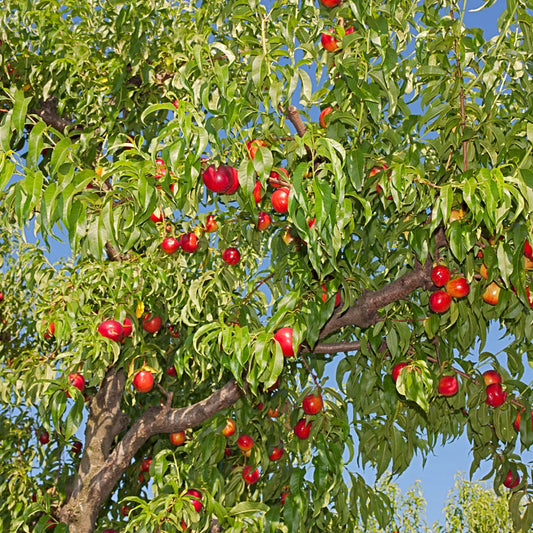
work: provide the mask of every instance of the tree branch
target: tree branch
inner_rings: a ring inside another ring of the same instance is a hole
[[[108,256],[109,260],[114,261],[123,261],[128,259],[127,255],[122,254],[112,246],[110,242],[106,242],[105,245],[105,249]]]
[[[121,403],[126,377],[124,371],[113,368],[106,374],[97,393],[90,404],[90,412],[85,431],[85,447],[77,473],[71,488],[67,492],[66,499],[58,514],[62,522],[76,525],[71,531],[80,532],[91,531],[100,508],[94,506],[93,502],[87,499],[87,485],[97,472],[104,466],[114,440],[128,425],[129,419],[121,410]],[[86,504],[88,500],[90,505],[84,506],[80,504]]]
[[[85,434],[85,446],[72,496],[74,499],[78,494],[90,471],[100,467],[104,464],[116,436],[120,434],[129,424],[129,419],[121,410],[120,406],[126,379],[124,371],[112,369],[108,372],[90,406],[90,415],[87,422]]]
[[[320,343],[314,346],[312,350],[310,349],[302,349],[302,353],[327,354],[334,354],[340,352],[358,351],[361,347],[361,343],[358,341],[349,342],[348,340],[344,342],[328,343]]]
[[[405,298],[417,288],[432,286],[430,275],[432,267],[432,260],[428,259],[424,266],[417,262],[414,269],[387,285],[374,291],[366,291],[343,313],[339,311],[334,313],[330,319],[324,326],[318,338],[325,338],[330,334],[346,326],[355,326],[366,328],[376,323],[379,318],[378,310],[392,303]]]
[[[430,256],[424,265],[416,261],[414,269],[381,288],[373,291],[363,291],[362,295],[343,313],[341,308],[335,312],[322,329],[318,339],[322,339],[346,326],[355,326],[366,328],[376,323],[379,319],[378,311],[384,307],[399,300],[407,298],[412,292],[419,288],[429,289],[434,286],[430,276],[433,265],[433,261]],[[440,228],[435,235],[435,245],[436,249],[447,245],[444,229]]]
[[[152,436],[159,433],[168,434],[199,426],[209,419],[221,410],[231,406],[242,396],[243,392],[235,381],[231,381],[205,399],[190,406],[176,409],[170,409],[166,407],[150,407],[137,420],[109,455],[100,469],[92,476],[89,489],[89,497],[99,509],[110,494],[134,456],[143,444]]]
[[[37,110],[32,110],[29,112],[40,117],[47,125],[52,127],[62,133],[65,133],[66,128],[74,126],[72,122],[60,116],[57,109],[57,97],[50,97],[46,100],[41,102],[41,109]]]
[[[210,525],[210,533],[222,533],[222,528],[218,520],[219,519],[213,518]]]
[[[290,122],[293,124],[299,137],[303,137],[307,130],[305,125],[300,116],[298,109],[294,105],[289,105],[285,114]],[[305,144],[306,153],[309,159],[312,160],[314,159],[313,152],[309,146]]]
[[[301,137],[303,137],[307,130],[307,129],[300,116],[298,109],[294,105],[289,105],[287,109],[286,116],[294,126],[298,135]]]

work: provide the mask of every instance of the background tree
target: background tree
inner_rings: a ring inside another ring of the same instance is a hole
[[[498,495],[493,491],[487,488],[482,482],[466,480],[462,474],[458,474],[453,488],[444,507],[445,523],[445,528],[435,528],[434,531],[459,532],[474,532],[478,533],[493,532],[502,532],[514,531],[508,505],[509,501],[509,494]]]
[[[430,532],[425,518],[426,502],[423,495],[422,490],[418,481],[414,485],[409,487],[404,495],[399,486],[391,480],[391,478],[385,475],[377,482],[375,489],[387,495],[392,503],[392,515],[390,523],[382,527],[377,520],[372,517],[365,524],[362,520],[356,529],[357,532],[379,533],[389,531],[398,531],[410,533]]]
[[[359,462],[398,475],[414,457],[466,432],[473,448],[472,472],[488,460],[496,489],[503,483],[513,492],[510,503],[516,530],[532,523],[528,464],[520,457],[532,444],[531,391],[524,378],[524,363],[531,361],[532,313],[529,293],[532,237],[531,2],[510,0],[498,22],[500,34],[487,42],[480,30],[463,27],[466,5],[452,0],[422,1],[328,0],[329,7],[309,1],[118,2],[114,0],[4,1],[1,12],[0,185],[2,192],[1,366],[2,427],[1,516],[5,530],[40,531],[49,527],[79,533],[112,528],[133,531],[223,530],[228,531],[349,531],[372,515],[383,525],[392,519],[390,499],[344,468],[357,451]],[[501,358],[486,349],[487,330],[496,321],[512,341]],[[43,251],[49,241],[63,237],[69,242],[72,258],[52,266]],[[42,244],[28,245],[19,233],[29,226],[42,238]],[[318,124],[309,119],[318,106],[324,111]],[[83,429],[83,450],[72,440]],[[323,385],[334,372],[338,388]],[[470,356],[481,345],[479,361]]]
[[[394,530],[404,532],[426,532],[457,533],[468,532],[485,533],[496,532],[507,533],[513,531],[513,526],[509,512],[509,493],[498,495],[482,481],[470,481],[464,478],[464,473],[459,472],[456,476],[454,487],[450,492],[443,511],[444,515],[444,526],[436,522],[429,528],[425,520],[426,502],[418,481],[403,494],[399,486],[386,476],[382,477],[376,486],[376,489],[387,494],[393,505],[392,526],[381,527],[377,521],[372,518],[365,524],[360,524],[357,531],[368,533],[379,533]]]

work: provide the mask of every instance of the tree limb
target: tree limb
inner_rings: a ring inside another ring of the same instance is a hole
[[[340,352],[358,351],[361,347],[361,343],[358,341],[349,342],[351,341],[344,341],[346,342],[324,343],[320,343],[314,346],[312,350],[310,349],[302,349],[302,353],[329,354],[334,354]]]
[[[127,255],[121,253],[113,246],[112,246],[110,242],[106,242],[105,245],[105,249],[108,256],[109,260],[114,261],[123,261],[128,259]]]
[[[109,455],[99,471],[92,476],[89,489],[89,498],[99,508],[109,496],[133,457],[144,443],[152,436],[159,433],[164,433],[168,434],[199,426],[209,419],[221,410],[231,406],[242,396],[243,392],[235,381],[231,381],[205,399],[186,407],[174,409],[163,407],[150,407],[136,421]]]
[[[93,502],[87,500],[87,486],[89,482],[105,463],[114,440],[128,425],[129,419],[121,410],[121,403],[126,377],[124,371],[113,368],[106,375],[97,393],[90,404],[90,412],[85,431],[85,447],[77,474],[72,485],[67,492],[66,499],[58,514],[61,521],[71,525],[71,532],[76,533],[91,532],[100,507],[94,507]]]
[[[120,434],[129,424],[129,418],[121,411],[120,406],[126,379],[124,370],[111,369],[103,380],[99,390],[91,403],[90,412],[85,431],[85,447],[71,497],[77,497],[86,479],[95,468],[99,468],[104,464],[116,436]]]
[[[399,300],[407,298],[412,292],[419,288],[429,289],[434,286],[431,277],[431,271],[433,267],[433,259],[429,256],[424,265],[416,261],[414,269],[388,284],[374,291],[363,291],[362,295],[344,312],[340,309],[336,311],[323,327],[318,339],[322,339],[346,326],[355,326],[366,328],[376,323],[379,318],[378,311],[384,307]],[[435,245],[436,249],[447,245],[444,229],[440,228],[435,235]],[[316,352],[320,353],[333,353],[331,352]]]
[[[231,406],[242,396],[243,392],[234,381],[229,382],[206,398],[190,406],[172,409],[166,406],[148,408],[134,423],[114,448],[111,448],[115,439],[126,427],[128,419],[120,409],[125,381],[124,371],[112,369],[105,378],[99,391],[91,404],[91,414],[87,423],[86,436],[86,446],[78,474],[74,491],[59,511],[61,521],[68,524],[73,533],[91,533],[99,511],[104,502],[109,498],[121,477],[136,453],[151,436],[160,433],[172,433],[199,426],[221,410]]]
[[[294,126],[299,137],[303,137],[307,130],[305,125],[300,116],[298,109],[293,105],[289,105],[286,112],[286,115],[288,119]],[[305,144],[306,153],[309,159],[312,160],[314,159],[313,152],[309,146]]]
[[[289,105],[287,109],[286,115],[289,120],[294,126],[298,135],[301,137],[303,137],[307,130],[307,129],[300,116],[298,109],[294,105]]]

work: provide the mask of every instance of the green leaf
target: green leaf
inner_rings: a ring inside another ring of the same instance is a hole
[[[398,392],[417,404],[426,412],[429,410],[429,397],[433,389],[433,378],[426,362],[422,360],[418,360],[411,363],[406,367],[401,369],[396,385]]]
[[[395,329],[391,327],[388,331],[386,335],[386,339],[387,345],[390,351],[393,358],[397,356],[398,348],[398,338]]]
[[[264,62],[265,58],[263,54],[258,54],[260,55],[255,56],[252,62],[251,68],[252,80],[256,88],[260,88],[266,75],[264,67]]]
[[[228,59],[228,65],[230,65],[235,61],[236,57],[234,53],[226,46],[223,43],[219,42],[215,42],[210,45],[214,48],[217,49],[223,53]]]
[[[55,428],[58,433],[63,434],[64,430],[62,422],[62,418],[66,408],[66,396],[65,391],[61,390],[56,390],[52,395],[50,403],[50,411],[52,419],[53,424]]]
[[[269,507],[267,505],[260,502],[241,502],[236,505],[230,510],[230,514],[234,516],[240,514],[249,514],[251,515],[257,513],[264,512],[268,511]]]
[[[24,98],[24,91],[17,89],[15,93],[15,99],[13,109],[12,122],[13,126],[18,133],[18,137],[21,138],[23,133],[27,111],[28,105],[32,98]]]
[[[60,167],[67,158],[69,154],[73,147],[69,138],[64,138],[58,142],[54,148],[51,159],[51,171],[52,175],[56,175]]]
[[[6,157],[2,154],[0,157],[0,191],[4,190],[7,185],[11,179],[15,170],[16,166],[14,162]]]
[[[38,163],[39,159],[41,155],[44,143],[43,138],[43,134],[47,128],[46,124],[42,121],[39,121],[36,125],[32,127],[29,137],[28,142],[28,153],[26,157],[26,163],[29,168],[36,167]]]
[[[83,412],[85,401],[83,396],[76,388],[76,392],[74,398],[74,404],[68,413],[65,419],[64,424],[63,437],[67,440],[71,438],[74,435],[81,425],[83,418]],[[71,394],[74,392],[73,390]]]
[[[140,119],[144,124],[146,119],[150,115],[162,110],[166,110],[169,112],[173,112],[176,110],[172,103],[159,103],[157,104],[153,104],[147,107],[142,113]]]
[[[12,122],[13,114],[13,110],[11,110],[6,114],[0,129],[0,145],[4,153],[10,152],[10,146],[13,130]]]

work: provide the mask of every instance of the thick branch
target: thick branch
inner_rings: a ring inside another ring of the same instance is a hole
[[[85,450],[81,461],[72,495],[73,499],[77,496],[86,479],[95,468],[101,468],[109,454],[113,441],[127,426],[130,419],[121,411],[120,406],[126,379],[124,371],[111,369],[104,379],[99,390],[91,403],[90,415],[86,425],[85,438]]]
[[[432,267],[432,260],[427,260],[424,266],[417,262],[414,269],[387,285],[375,291],[365,291],[344,314],[335,313],[322,329],[320,338],[324,338],[343,327],[352,325],[365,328],[375,324],[379,318],[378,310],[392,303],[407,297],[415,290],[422,287],[432,287],[430,275]]]
[[[137,420],[109,455],[99,471],[92,476],[89,489],[89,499],[99,508],[109,496],[133,457],[144,443],[152,436],[159,433],[164,433],[168,434],[199,426],[209,419],[221,410],[231,406],[244,394],[235,381],[228,383],[205,399],[193,405],[177,409],[169,409],[165,407],[151,407]]]
[[[308,350],[302,349],[302,353],[327,354],[334,354],[339,352],[343,352],[358,351],[361,347],[361,343],[358,341],[349,342],[348,340],[344,342],[328,343],[320,343],[314,346],[312,350]]]
[[[430,256],[424,265],[417,261],[413,270],[381,288],[374,291],[365,291],[343,314],[341,310],[336,311],[322,329],[319,338],[322,339],[346,326],[355,326],[366,328],[376,323],[379,318],[378,311],[386,306],[399,300],[407,298],[412,292],[419,288],[430,288],[434,286],[431,280],[431,272],[434,262]],[[441,228],[435,235],[435,243],[436,249],[447,245],[444,232]]]
[[[104,466],[114,440],[128,425],[129,419],[121,410],[121,402],[126,379],[124,371],[113,368],[108,372],[90,406],[90,412],[85,431],[85,448],[76,477],[72,486],[68,489],[65,503],[60,510],[59,515],[61,521],[71,525],[71,531],[75,533],[90,532],[100,508],[95,506],[87,497],[88,493],[87,486],[92,477]]]

